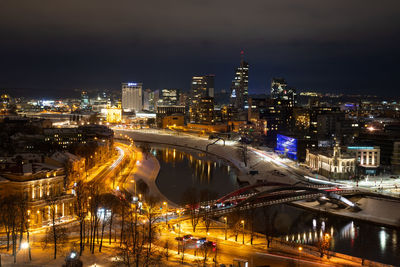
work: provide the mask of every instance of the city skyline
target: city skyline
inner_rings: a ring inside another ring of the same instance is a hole
[[[400,0],[370,1],[272,0],[177,0],[119,1],[91,0],[49,1],[0,1],[0,208],[0,266],[241,266],[251,267],[264,266],[397,266],[400,261],[400,202],[400,93],[397,77],[399,70]]]
[[[384,5],[355,1],[350,4],[343,1],[322,4],[317,1],[310,1],[302,4],[284,0],[277,3],[255,1],[244,6],[238,1],[205,2],[201,5],[189,2],[157,3],[135,3],[125,2],[117,6],[110,6],[106,1],[96,1],[96,3],[71,1],[61,4],[37,5],[28,1],[24,5],[25,9],[19,9],[19,4],[8,2],[1,5],[0,33],[5,37],[0,47],[2,61],[0,81],[0,88],[31,88],[35,91],[69,93],[75,88],[92,89],[118,88],[121,82],[130,80],[143,82],[145,88],[176,88],[189,89],[191,76],[215,73],[217,91],[221,89],[229,90],[233,71],[239,60],[241,50],[245,50],[245,59],[251,66],[249,84],[249,93],[265,93],[273,77],[285,77],[290,85],[302,91],[371,94],[376,91],[381,95],[399,96],[396,77],[399,69],[396,63],[400,56],[397,49],[399,20],[396,14],[399,9],[398,1],[386,1]],[[203,20],[201,14],[207,14],[207,23]],[[153,4],[158,4],[159,9],[153,9]],[[92,15],[93,7],[96,7],[96,13]],[[239,13],[242,19],[236,19]]]

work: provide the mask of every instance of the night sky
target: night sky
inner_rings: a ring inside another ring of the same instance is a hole
[[[298,0],[148,0],[144,1],[124,0],[34,0],[0,0],[0,88],[29,88],[29,95],[70,96],[75,88],[98,89],[119,88],[122,81],[142,81],[145,88],[180,88],[188,90],[192,75],[216,74],[216,90],[229,89],[235,67],[239,64],[241,50],[245,50],[245,58],[250,63],[249,84],[249,93],[264,93],[273,76],[284,76],[291,86],[303,91],[358,93],[400,96],[399,78],[400,74],[400,0],[337,0],[333,1],[315,0],[304,1]]]

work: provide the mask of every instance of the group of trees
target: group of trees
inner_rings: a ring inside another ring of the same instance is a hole
[[[160,219],[159,215],[160,211],[160,202],[156,199],[152,197],[146,197],[141,207],[136,203],[132,203],[132,196],[128,191],[118,196],[111,193],[101,193],[100,188],[94,185],[90,186],[82,182],[78,182],[75,186],[76,202],[76,213],[79,223],[79,253],[81,254],[85,249],[89,249],[90,253],[101,252],[106,238],[108,237],[108,245],[114,243],[118,248],[118,255],[117,260],[128,266],[151,265],[161,260],[163,254],[152,246],[156,241],[159,233],[159,226],[156,222]]]
[[[93,184],[89,185],[79,180],[74,186],[75,196],[75,210],[79,223],[79,254],[81,255],[87,246],[89,250],[93,255],[98,245],[98,251],[101,252],[103,246],[103,242],[108,230],[108,243],[111,244],[113,239],[112,240],[113,226],[115,227],[116,215],[123,215],[126,202],[126,200],[111,193],[103,193],[98,185]],[[116,242],[117,231],[114,228],[114,242]]]
[[[7,241],[5,249],[8,253],[11,249],[15,264],[17,258],[17,254],[21,249],[24,242],[28,244],[27,248],[30,261],[32,259],[31,250],[30,230],[31,224],[31,216],[44,216],[42,215],[31,214],[26,197],[20,194],[15,194],[6,196],[0,199],[0,229],[4,229],[6,235]],[[57,252],[57,248],[65,243],[67,239],[67,231],[65,228],[58,224],[58,217],[57,205],[60,204],[57,198],[49,197],[46,201],[47,209],[48,207],[49,227],[41,241],[44,248],[50,245],[54,246],[54,258],[56,258]]]
[[[160,250],[161,244],[158,244],[158,239],[160,231],[160,222],[162,221],[160,218],[160,203],[157,198],[151,197],[147,197],[144,202],[143,206],[139,210],[139,206],[135,203],[135,204],[124,205],[124,212],[121,218],[121,232],[123,228],[125,230],[121,233],[119,255],[119,260],[127,266],[146,266],[155,265],[159,263],[163,257],[168,259],[168,243],[166,249],[167,252]],[[157,243],[157,248],[153,245]]]
[[[21,195],[10,195],[0,199],[0,228],[3,228],[7,238],[6,250],[9,251],[11,249],[15,264],[17,253],[21,248],[22,241],[25,234],[29,243],[29,213],[26,199]],[[30,250],[29,251],[29,257],[31,257]]]

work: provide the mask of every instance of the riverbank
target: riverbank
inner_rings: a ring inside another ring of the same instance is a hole
[[[259,181],[278,182],[293,184],[299,182],[296,176],[287,169],[280,166],[273,162],[266,161],[249,150],[247,154],[247,164],[244,163],[239,148],[230,141],[226,141],[225,146],[221,140],[216,144],[208,146],[214,141],[200,137],[194,137],[186,134],[172,135],[143,130],[130,131],[118,130],[114,130],[118,133],[128,134],[136,142],[145,142],[149,143],[160,144],[193,149],[207,153],[226,160],[234,167],[238,170],[238,179],[240,183],[254,184]],[[249,174],[250,171],[257,171],[258,173],[253,175]]]
[[[325,204],[321,205],[318,201],[306,202],[308,201],[300,201],[292,202],[292,204],[298,207],[305,208],[314,211],[327,213],[348,218],[360,220],[369,222],[380,225],[385,226],[392,228],[398,228],[400,225],[400,213],[396,211],[400,210],[400,201],[391,200],[365,197],[356,201],[357,205],[362,209],[357,212],[351,211],[347,209],[337,209],[336,205],[330,204]]]
[[[248,152],[247,166],[241,161],[239,148],[229,143],[224,146],[220,140],[217,144],[208,147],[208,153],[226,160],[239,170],[238,179],[241,183],[255,184],[259,181],[279,182],[291,184],[299,182],[296,176],[292,172],[273,162],[261,159],[254,154]],[[391,227],[398,227],[400,222],[400,213],[397,218],[396,212],[386,212],[389,210],[398,211],[400,207],[400,202],[393,207],[393,201],[384,199],[380,200],[378,204],[373,201],[369,201],[370,198],[358,200],[362,211],[356,213],[348,210],[337,210],[334,206],[327,208],[319,206],[319,202],[310,202],[302,201],[294,202],[294,205],[316,211],[323,211],[331,214],[365,221]],[[153,143],[193,149],[206,152],[208,146],[212,141],[205,138],[191,136],[184,134],[177,135],[163,134],[157,134],[157,132],[139,131],[122,131],[122,132],[131,136],[135,141]],[[259,174],[253,175],[249,174],[250,170],[257,170]]]
[[[161,193],[156,184],[156,180],[160,171],[160,165],[157,159],[153,155],[149,154],[144,154],[140,148],[133,147],[133,152],[136,159],[136,163],[134,168],[130,170],[129,177],[130,177],[123,185],[124,189],[129,191],[130,193],[134,194],[137,189],[137,182],[141,180],[147,184],[148,188],[148,194],[161,200],[169,203],[169,207],[179,207],[179,205],[171,201]],[[131,182],[132,177],[135,182]]]

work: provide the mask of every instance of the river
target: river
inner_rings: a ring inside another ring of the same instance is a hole
[[[288,241],[305,244],[314,244],[323,233],[329,233],[331,237],[331,250],[341,253],[393,265],[400,266],[400,231],[361,221],[357,221],[346,218],[323,214],[303,209],[287,204],[280,204],[257,210],[255,216],[255,229],[260,232],[264,232],[267,224],[276,236]],[[156,183],[162,193],[174,203],[183,203],[185,194],[190,188],[196,188],[199,192],[206,190],[216,198],[224,195],[240,187],[237,182],[237,171],[224,160],[211,156],[199,151],[183,148],[170,147],[159,145],[152,145],[151,153],[159,160],[161,167]]]

